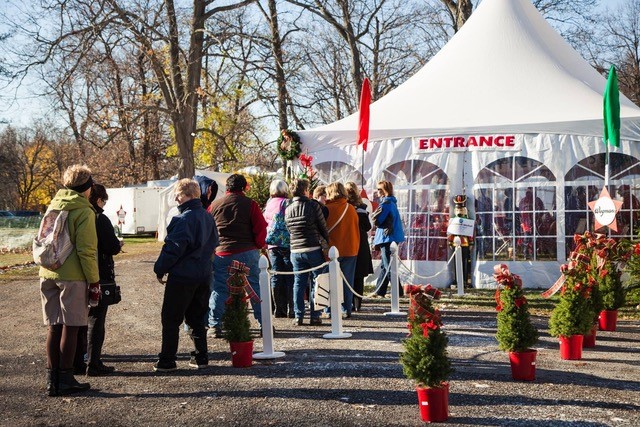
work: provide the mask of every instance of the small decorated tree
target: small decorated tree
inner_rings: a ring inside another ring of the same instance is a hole
[[[552,336],[559,337],[569,337],[575,335],[584,335],[589,332],[593,324],[593,309],[588,300],[591,292],[591,288],[586,280],[585,282],[578,277],[569,276],[566,280],[562,288],[560,298],[551,315],[549,323],[549,332]]]
[[[531,320],[527,300],[523,291],[521,278],[517,275],[511,273],[504,263],[496,266],[494,276],[498,285],[496,293],[497,314],[497,332],[496,336],[501,350],[511,352],[525,352],[538,341],[538,332]]]
[[[247,295],[246,288],[247,281],[246,277],[250,270],[242,262],[234,261],[229,267],[229,277],[227,281],[227,285],[229,292],[229,296],[225,303],[225,310],[222,319],[224,334],[224,338],[230,343],[251,342],[250,324],[247,305],[250,297]]]
[[[410,308],[408,320],[409,336],[403,340],[404,350],[400,359],[406,377],[416,381],[420,412],[423,422],[441,422],[448,420],[448,396],[449,392],[447,380],[452,370],[450,361],[447,354],[448,339],[445,333],[441,328],[442,324],[439,311],[434,307],[432,301],[440,297],[440,291],[428,285],[426,287],[418,286],[405,287],[405,291],[410,297]]]
[[[625,290],[621,278],[621,271],[618,270],[614,262],[609,260],[604,263],[598,279],[599,288],[601,296],[601,303],[600,310],[617,310],[625,304]]]
[[[408,325],[410,331],[409,335],[403,342],[405,351],[400,355],[404,373],[407,378],[415,380],[419,387],[439,388],[443,386],[452,370],[450,361],[447,354],[448,339],[445,333],[441,328],[442,324],[439,311],[433,305],[432,300],[440,297],[440,291],[430,286],[421,290],[416,287],[410,290],[411,306]]]

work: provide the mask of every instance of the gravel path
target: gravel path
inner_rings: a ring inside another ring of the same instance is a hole
[[[179,371],[159,376],[150,370],[160,346],[160,308],[162,292],[151,271],[155,253],[118,261],[116,267],[125,298],[108,314],[104,361],[117,367],[116,375],[90,379],[92,390],[85,394],[59,398],[44,397],[44,343],[46,328],[42,326],[37,277],[0,284],[0,404],[0,425],[13,426],[53,425],[156,426],[234,425],[241,426],[414,426],[421,425],[413,383],[404,377],[398,359],[406,329],[404,318],[383,316],[389,309],[388,301],[366,301],[362,311],[345,321],[345,330],[354,334],[350,339],[328,340],[322,337],[331,327],[291,326],[289,319],[273,319],[277,331],[273,350],[286,352],[285,358],[256,362],[252,368],[232,369],[227,343],[219,339],[210,341],[210,368],[198,372],[187,367],[190,340],[181,336]],[[560,361],[557,341],[546,334],[547,318],[535,318],[543,336],[539,342],[536,381],[529,383],[512,381],[506,353],[499,352],[495,338],[495,312],[461,306],[458,299],[443,307],[445,327],[449,337],[449,352],[455,370],[450,379],[450,426],[640,426],[640,322],[621,321],[617,332],[599,332],[596,348],[585,350],[581,361]],[[262,351],[262,341],[257,339],[253,351]]]

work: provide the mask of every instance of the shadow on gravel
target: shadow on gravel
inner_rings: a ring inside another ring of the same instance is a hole
[[[546,383],[558,385],[570,385],[601,388],[604,395],[606,389],[625,390],[640,390],[640,382],[609,379],[583,373],[563,371],[560,364],[558,370],[536,368],[536,380],[531,384],[540,383]],[[509,363],[506,361],[501,363],[493,361],[487,362],[476,360],[480,355],[471,359],[452,359],[452,365],[455,370],[451,377],[451,381],[459,380],[468,381],[497,381],[513,383],[517,383],[512,378]],[[580,363],[585,362],[585,358],[581,360],[572,362]],[[528,382],[520,382],[525,384]]]
[[[415,390],[389,392],[388,390],[346,389],[291,388],[269,388],[254,390],[225,390],[166,393],[149,393],[131,394],[103,392],[98,389],[90,390],[85,396],[90,397],[111,398],[134,397],[138,399],[193,398],[221,397],[248,399],[262,399],[270,397],[298,399],[307,399],[311,401],[338,401],[344,403],[382,406],[401,405],[411,407],[415,407],[416,395]]]
[[[525,420],[516,418],[507,418],[485,417],[481,418],[463,417],[449,417],[448,423],[454,423],[466,425],[501,426],[506,426],[525,425],[528,427],[547,427],[551,425],[555,427],[562,427],[569,426],[574,427],[577,425],[575,421],[547,420],[532,420],[530,417]],[[604,427],[609,424],[582,421],[578,424],[583,427]]]
[[[563,407],[570,406],[592,408],[601,408],[609,410],[627,410],[629,411],[640,410],[640,406],[632,404],[623,404],[606,401],[571,399],[555,399],[533,398],[520,395],[490,394],[481,396],[471,393],[450,393],[449,401],[454,403],[457,406],[472,405],[476,405],[480,403],[485,406],[506,406],[523,407],[527,406],[536,407]],[[526,425],[530,425],[528,419]]]

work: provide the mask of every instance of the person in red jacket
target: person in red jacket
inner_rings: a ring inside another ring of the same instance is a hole
[[[208,335],[222,338],[222,318],[225,308],[225,302],[228,298],[227,279],[229,275],[227,270],[232,261],[236,260],[245,264],[250,270],[247,278],[256,295],[260,296],[259,281],[259,266],[260,250],[266,246],[267,223],[258,204],[244,194],[247,184],[246,178],[239,174],[233,174],[227,179],[225,196],[211,203],[209,210],[217,225],[219,236],[219,245],[216,249],[213,265],[213,276],[210,284],[211,294],[209,302]],[[255,318],[261,326],[261,303],[252,297],[251,302]]]

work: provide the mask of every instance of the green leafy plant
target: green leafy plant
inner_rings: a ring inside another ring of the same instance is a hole
[[[538,332],[531,320],[527,300],[524,294],[520,277],[509,272],[505,267],[501,272],[494,275],[499,287],[496,295],[497,309],[498,313],[497,318],[497,329],[496,338],[499,344],[499,348],[504,351],[515,352],[521,352],[527,350],[538,341]]]
[[[245,290],[246,278],[248,271],[247,267],[242,263],[234,261],[229,268],[230,275],[227,281],[227,286],[229,290],[229,297],[225,303],[225,310],[222,319],[224,334],[224,338],[229,342],[246,342],[251,341],[249,314],[247,305],[249,300]]]
[[[409,292],[411,300],[411,307],[408,326],[410,330],[409,336],[403,340],[404,351],[401,355],[400,360],[406,377],[415,381],[419,387],[441,388],[452,371],[450,361],[447,354],[448,337],[441,329],[442,324],[439,312],[432,304],[432,300],[434,293],[429,285],[429,289],[419,290],[417,286]]]

